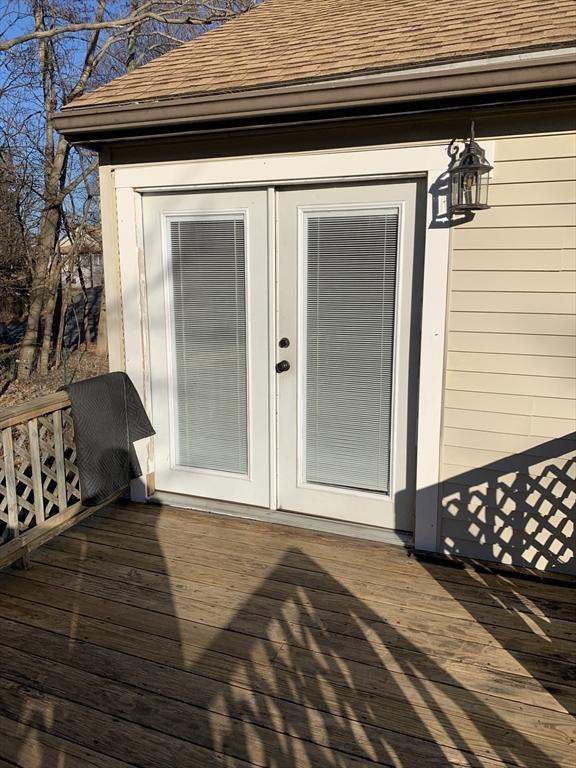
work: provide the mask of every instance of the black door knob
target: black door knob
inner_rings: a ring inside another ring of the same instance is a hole
[[[283,360],[279,362],[278,362],[276,366],[276,372],[278,373],[282,373],[288,371],[290,368],[290,364],[287,360]]]
[[[290,346],[290,342],[288,338],[284,337],[279,341],[279,347],[282,348],[286,348]]]

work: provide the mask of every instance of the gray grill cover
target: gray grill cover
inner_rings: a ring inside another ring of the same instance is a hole
[[[135,441],[151,436],[155,433],[138,394],[129,377],[124,372],[114,372],[63,387],[70,397],[75,436],[82,503],[86,506],[96,506],[125,489],[131,480],[142,474],[133,446]]]

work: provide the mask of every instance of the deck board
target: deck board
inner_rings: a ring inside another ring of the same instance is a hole
[[[0,765],[40,768],[88,766],[122,768],[126,766],[318,768],[389,766],[400,768],[455,766],[518,766],[545,768],[573,766],[576,745],[576,601],[573,587],[417,561],[399,547],[183,510],[122,504],[103,509],[36,552],[31,571],[0,573]]]

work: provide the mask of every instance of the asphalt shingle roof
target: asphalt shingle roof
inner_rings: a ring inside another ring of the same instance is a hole
[[[73,106],[92,106],[172,98],[188,95],[206,95],[305,82],[447,62],[564,46],[576,40],[576,0],[481,0],[322,0],[266,0],[263,4],[138,69],[113,81],[74,101]]]

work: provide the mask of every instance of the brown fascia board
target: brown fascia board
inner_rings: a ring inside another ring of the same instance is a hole
[[[326,81],[204,96],[191,96],[123,103],[66,107],[52,116],[56,130],[80,143],[102,143],[119,131],[126,133],[143,129],[176,127],[213,121],[232,122],[246,118],[304,113],[409,102],[425,102],[438,99],[570,86],[576,84],[576,69],[573,49],[565,49],[553,55],[507,57],[503,59],[487,59],[462,65],[431,67]]]

